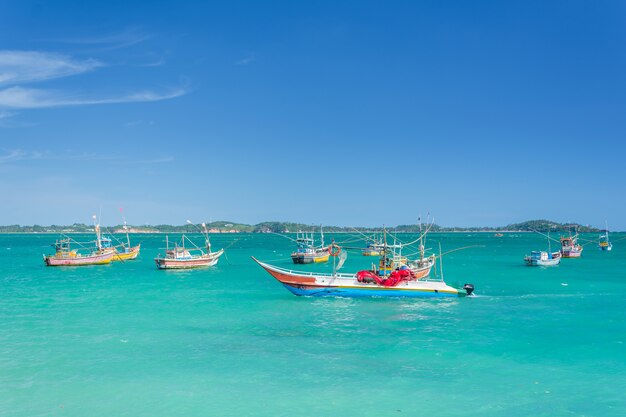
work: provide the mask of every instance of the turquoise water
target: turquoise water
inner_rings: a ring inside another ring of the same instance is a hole
[[[288,267],[291,242],[274,235],[213,236],[214,249],[232,244],[215,269],[186,271],[158,271],[153,260],[165,240],[163,235],[140,236],[142,251],[140,260],[97,267],[45,268],[42,259],[56,235],[0,235],[0,416],[298,416],[385,416],[389,415],[488,416],[626,416],[626,293],[626,240],[615,243],[613,251],[605,254],[589,244],[580,259],[566,259],[556,268],[523,267],[522,257],[533,249],[545,249],[545,239],[533,234],[508,234],[501,238],[486,233],[432,234],[431,245],[441,242],[444,250],[476,244],[485,246],[452,253],[444,258],[446,281],[452,285],[475,284],[477,297],[451,300],[305,298],[294,297],[249,259],[251,255]],[[351,254],[344,269],[350,271],[366,267],[374,259]],[[304,269],[328,269],[329,265],[300,267]]]

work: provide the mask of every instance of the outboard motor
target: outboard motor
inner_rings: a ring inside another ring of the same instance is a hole
[[[471,296],[474,290],[474,285],[468,283],[464,285],[463,288],[466,291],[467,295],[467,296]]]

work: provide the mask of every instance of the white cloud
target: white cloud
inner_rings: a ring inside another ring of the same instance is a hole
[[[0,90],[0,107],[28,109],[70,106],[104,104],[109,104],[139,102],[149,102],[170,99],[184,95],[187,91],[182,88],[175,89],[165,92],[143,91],[115,97],[98,98],[80,97],[69,95],[60,91],[25,88],[16,86]]]
[[[104,64],[92,59],[82,60],[74,59],[65,55],[33,51],[20,51],[0,50],[0,85],[13,84],[42,81],[56,78],[65,77],[90,71]]]

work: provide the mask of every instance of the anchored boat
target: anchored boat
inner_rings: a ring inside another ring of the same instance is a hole
[[[314,236],[314,232],[306,232],[298,231],[296,237],[297,250],[291,254],[292,261],[296,264],[321,263],[328,262],[329,258],[328,248],[324,245],[324,236],[323,231],[320,227],[321,241],[320,247],[315,245]]]
[[[563,258],[580,258],[583,250],[583,245],[578,244],[578,232],[574,235],[570,235],[567,237],[560,237],[561,249],[561,253]]]
[[[126,243],[120,241],[118,245],[113,245],[113,242],[111,238],[103,235],[99,224],[95,223],[96,242],[97,253],[107,253],[111,252],[113,254],[112,261],[124,261],[136,259],[139,254],[141,245],[131,246],[130,240],[126,223],[124,220],[124,225],[123,227],[126,232]],[[95,222],[95,215],[94,220]]]
[[[98,265],[107,264],[111,262],[113,256],[113,252],[101,252],[95,251],[88,253],[80,253],[78,250],[70,248],[72,244],[80,245],[80,243],[74,241],[68,237],[56,241],[54,245],[55,249],[55,255],[44,255],[44,261],[47,266],[77,266]]]
[[[604,233],[600,235],[599,240],[599,248],[603,251],[611,251],[612,249],[612,244],[609,239],[609,236],[608,225],[605,221],[605,229]]]
[[[319,273],[295,271],[271,265],[252,258],[257,263],[292,293],[298,296],[333,296],[356,297],[457,297],[471,295],[474,289],[471,284],[467,284],[460,290],[447,285],[443,280],[424,278],[420,279],[412,277],[409,269],[399,270],[395,277],[391,276],[384,278],[370,271],[361,271],[357,273]]]
[[[530,255],[524,258],[525,263],[529,266],[551,266],[558,265],[561,260],[561,252],[532,251]]]
[[[546,235],[548,243],[548,251],[532,251],[530,255],[525,256],[524,260],[527,266],[552,266],[560,264],[561,259],[562,255],[560,251],[556,252],[551,252],[551,238],[549,234]]]
[[[211,245],[205,223],[201,223],[203,228],[201,231],[205,238],[205,248],[200,248],[184,235],[182,237],[180,247],[177,242],[172,250],[169,247],[169,240],[166,235],[166,249],[165,256],[159,255],[155,260],[158,269],[188,269],[215,266],[224,252],[223,248],[213,253],[211,250]],[[186,246],[186,243],[192,247]]]
[[[382,238],[377,238],[374,234],[374,237],[368,238],[366,242],[366,247],[362,249],[362,256],[380,256],[380,254],[383,249],[383,245]]]
[[[402,245],[386,245],[381,254],[381,267],[373,266],[372,270],[349,273],[340,273],[336,271],[341,268],[346,258],[340,247],[333,242],[329,247],[329,252],[333,257],[333,273],[304,272],[291,270],[271,265],[252,258],[256,262],[293,294],[300,296],[324,296],[369,297],[373,296],[388,297],[458,297],[472,294],[475,287],[471,284],[465,284],[461,290],[447,285],[443,280],[443,268],[439,278],[431,278],[429,274],[435,260],[434,256],[430,257],[423,257],[419,260],[411,263],[398,252]],[[334,260],[341,254],[339,265]],[[395,269],[388,273],[390,267]]]

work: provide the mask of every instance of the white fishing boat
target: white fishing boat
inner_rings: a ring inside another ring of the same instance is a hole
[[[559,264],[561,260],[561,252],[532,251],[530,255],[526,256],[524,259],[525,263],[529,266],[554,266]]]
[[[205,247],[201,248],[183,234],[180,242],[180,246],[177,242],[172,249],[170,249],[168,236],[166,236],[166,250],[164,256],[158,255],[155,259],[156,265],[158,269],[188,269],[214,266],[218,263],[219,259],[224,253],[224,248],[214,252],[212,251],[207,228],[205,223],[202,223],[203,230],[199,229],[205,239]],[[188,220],[188,224],[193,224]]]

